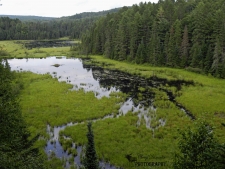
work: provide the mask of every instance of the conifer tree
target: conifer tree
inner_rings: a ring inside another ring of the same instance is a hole
[[[170,30],[170,33],[168,45],[168,56],[167,65],[173,67],[175,66],[176,61],[175,56],[176,58],[175,42],[174,35],[174,27],[172,26]]]
[[[99,165],[97,159],[96,150],[95,152],[94,136],[92,129],[92,124],[90,121],[87,125],[88,129],[87,136],[88,142],[86,146],[85,156],[84,163],[84,167],[87,169],[98,169],[99,167]]]
[[[141,44],[139,44],[136,56],[136,63],[140,64],[141,62],[141,64],[146,62],[146,55],[145,48],[143,40],[142,40]]]
[[[181,45],[181,65],[182,67],[186,67],[188,63],[189,51],[189,44],[188,31],[187,26],[186,24],[184,29],[183,36],[183,37]]]
[[[212,69],[215,75],[215,76],[220,77],[222,72],[223,59],[222,58],[222,51],[220,43],[218,37],[215,45],[215,46],[213,58]]]
[[[158,63],[158,57],[160,53],[160,42],[157,29],[157,23],[155,22],[153,22],[152,30],[151,35],[150,41],[148,47],[149,45],[148,50],[148,59],[149,63],[153,65],[157,65]]]
[[[208,48],[205,59],[204,60],[204,71],[206,74],[211,72],[211,68],[213,60],[212,55],[213,57],[213,51],[211,45],[209,45]]]

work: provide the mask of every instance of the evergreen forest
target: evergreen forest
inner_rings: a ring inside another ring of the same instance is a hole
[[[223,0],[216,1],[212,0],[158,0],[160,1],[156,4],[149,2],[122,8],[119,12],[110,14],[100,19],[82,36],[83,52],[86,54],[104,54],[106,57],[120,61],[125,60],[140,64],[146,63],[155,66],[164,66],[180,68],[184,68],[188,70],[208,75],[209,74],[221,78],[225,78],[225,4]]]

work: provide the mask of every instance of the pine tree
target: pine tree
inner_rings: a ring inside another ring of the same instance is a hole
[[[168,45],[168,49],[167,52],[168,50],[167,65],[173,67],[174,67],[176,62],[176,57],[175,59],[176,55],[175,45],[174,32],[174,27],[172,26],[170,30],[170,33]]]
[[[136,56],[136,63],[140,64],[145,63],[147,58],[146,57],[145,47],[144,44],[143,39],[141,43],[142,44],[139,44]]]
[[[211,72],[211,68],[213,61],[213,56],[212,58],[213,54],[213,51],[211,45],[209,45],[208,48],[206,56],[204,60],[204,72],[207,74]]]
[[[86,146],[85,156],[84,163],[84,167],[87,169],[98,169],[99,167],[97,159],[96,150],[95,152],[94,136],[92,129],[92,124],[90,121],[87,125],[88,129],[87,136],[88,142]]]
[[[191,62],[191,66],[195,68],[199,68],[200,67],[200,63],[202,56],[202,50],[201,50],[202,48],[198,42],[194,43],[191,49],[191,56],[192,54]]]
[[[183,36],[183,37],[181,45],[181,65],[182,67],[186,67],[188,63],[189,51],[189,44],[188,31],[187,26],[186,24],[184,29]]]
[[[148,50],[148,58],[147,58],[150,64],[155,65],[159,64],[158,63],[158,56],[159,56],[161,51],[160,50],[160,42],[157,29],[157,23],[155,22],[153,22],[152,30],[151,35],[150,41],[148,47],[149,45]]]
[[[214,72],[215,76],[220,77],[221,77],[222,69],[223,62],[222,57],[222,51],[220,43],[218,37],[215,45],[214,53],[213,57],[212,70]]]
[[[181,35],[181,22],[178,20],[177,19],[174,23],[175,30],[174,34],[175,46],[174,45],[175,51],[175,57],[174,55],[175,60],[175,64],[176,66],[180,66],[181,62],[180,64],[180,60],[181,44],[182,40]]]

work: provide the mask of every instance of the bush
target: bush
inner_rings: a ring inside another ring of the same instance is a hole
[[[213,135],[213,130],[211,126],[205,122],[199,122],[201,123],[197,123],[194,129],[189,128],[185,131],[180,132],[182,137],[179,141],[178,148],[179,146],[179,151],[180,152],[175,155],[174,164],[174,169],[203,169],[222,168],[218,166],[224,162],[220,163],[219,163],[217,159],[223,159],[224,155],[225,155],[225,151],[222,151],[222,155],[218,156],[218,148],[217,148],[219,144],[216,140]]]

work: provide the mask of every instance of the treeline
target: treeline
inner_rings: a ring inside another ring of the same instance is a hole
[[[65,19],[46,21],[37,21],[23,22],[18,19],[11,19],[7,17],[1,17],[0,20],[0,40],[30,40],[51,39],[55,39],[67,36],[74,39],[75,38],[80,38],[81,33],[85,30],[91,27],[91,26],[96,19],[92,18],[83,19],[79,20],[73,20]]]
[[[117,60],[126,60],[140,64],[147,63],[157,66],[167,66],[171,67],[184,68],[197,72],[207,74],[211,74],[216,77],[225,78],[225,7],[224,0],[220,0],[216,1],[212,0],[160,0],[157,4],[149,2],[150,3],[141,3],[138,5],[134,5],[130,8],[126,7],[122,8],[118,13],[109,14],[105,17],[98,20],[82,37],[82,49],[85,54],[104,54],[106,57]]]
[[[9,17],[11,19],[18,19],[22,21],[45,21],[57,19],[53,17],[48,17],[36,16],[32,16],[18,15],[0,15],[0,17]]]
[[[81,38],[81,34],[92,26],[95,21],[100,17],[104,16],[108,13],[113,13],[117,12],[120,8],[111,9],[111,10],[96,12],[86,12],[78,14],[71,16],[59,18],[44,17],[30,16],[18,16],[0,17],[0,40],[30,40],[51,39],[56,39],[67,36],[73,39]],[[21,20],[17,18],[23,19]]]

